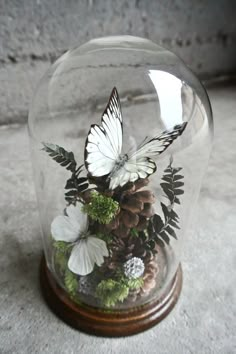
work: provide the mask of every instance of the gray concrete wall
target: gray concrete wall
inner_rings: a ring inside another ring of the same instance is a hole
[[[236,72],[236,1],[232,0],[199,1],[183,0],[150,1],[138,0],[103,0],[99,1],[91,0],[84,1],[68,0],[0,0],[0,124],[22,122],[26,120],[29,102],[36,83],[50,64],[56,58],[70,47],[81,44],[94,37],[117,34],[129,34],[148,38],[176,52],[196,73],[205,78],[218,76]]]

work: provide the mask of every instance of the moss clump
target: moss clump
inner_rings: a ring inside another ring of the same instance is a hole
[[[69,294],[73,297],[76,295],[78,287],[78,277],[72,272],[68,269],[67,268],[65,272],[65,276],[64,280],[65,286]]]
[[[123,276],[119,279],[110,279],[102,280],[98,285],[96,289],[96,296],[100,299],[101,303],[107,307],[114,307],[118,302],[122,302],[128,297],[130,289],[131,290],[136,290],[140,288],[143,284],[143,278],[131,279],[131,280]]]
[[[123,302],[126,297],[127,299],[127,297],[129,293],[129,289],[127,285],[122,282],[112,279],[108,279],[101,281],[98,285],[96,291],[97,296],[103,304],[107,307],[113,307],[118,302]]]
[[[63,241],[54,241],[53,243],[53,247],[58,251],[61,253],[66,253],[68,249],[68,243]]]
[[[143,284],[144,282],[142,277],[138,277],[140,278],[133,279],[129,279],[127,282],[127,284],[130,290],[138,290],[142,285],[143,287]]]
[[[54,254],[54,264],[61,274],[64,274],[66,267],[67,269],[68,254],[69,246],[68,248],[68,243],[61,241],[55,241],[53,242]]]
[[[87,213],[91,218],[93,220],[97,221],[102,224],[109,224],[117,213],[119,209],[119,203],[114,200],[110,197],[105,196],[95,191],[91,192],[91,198],[89,203],[84,205],[83,207],[83,211]]]

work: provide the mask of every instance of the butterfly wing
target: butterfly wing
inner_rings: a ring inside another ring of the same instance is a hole
[[[188,123],[182,123],[184,124],[174,126],[172,130],[164,131],[161,135],[151,138],[147,138],[141,143],[136,151],[128,157],[128,159],[123,166],[123,167],[113,173],[111,177],[110,182],[109,188],[114,189],[119,186],[123,186],[128,182],[134,182],[140,178],[145,178],[152,174],[156,171],[156,164],[151,158],[159,155],[163,152],[172,144],[174,140],[182,134],[187,124]]]
[[[130,156],[130,160],[134,161],[145,156],[151,157],[155,157],[160,154],[164,152],[173,142],[173,141],[181,135],[186,127],[187,123],[185,121],[185,123],[178,125],[175,126],[170,130],[163,131],[161,135],[149,139],[147,138],[141,143],[136,151]]]
[[[122,136],[123,136],[121,107],[117,90],[114,88],[109,99],[107,106],[102,116],[102,120],[101,125],[92,125],[88,134],[85,146],[85,164],[88,171],[92,176],[97,177],[103,176],[110,173],[114,167],[117,160],[121,152],[122,146]]]
[[[108,257],[109,253],[105,241],[92,236],[88,236],[87,238],[79,241],[73,248],[68,262],[68,266],[70,270],[76,274],[83,276],[89,274],[93,271],[95,263],[99,266],[104,262],[104,257]]]
[[[141,178],[145,178],[154,173],[156,169],[156,165],[154,161],[150,158],[146,157],[141,157],[137,160],[135,159],[131,159],[126,162],[123,167],[122,167],[118,170],[114,172],[110,180],[109,188],[112,190],[119,186],[123,187],[126,183],[130,182],[134,182],[138,179]]]

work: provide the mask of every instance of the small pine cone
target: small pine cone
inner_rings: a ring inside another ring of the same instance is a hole
[[[129,236],[131,228],[135,228],[139,231],[144,230],[147,226],[147,220],[154,214],[154,210],[152,205],[155,201],[154,195],[151,191],[145,190],[140,191],[140,189],[146,186],[150,182],[147,178],[145,179],[140,179],[135,182],[128,182],[125,186],[118,188],[114,191],[108,191],[114,199],[119,202],[120,206],[120,211],[113,219],[109,224],[101,225],[96,226],[99,232],[110,233],[111,231],[113,235],[123,238],[127,238]],[[89,202],[91,195],[91,191],[84,191],[83,197],[86,202]]]
[[[156,284],[156,278],[159,271],[159,266],[158,268],[156,257],[153,257],[152,259],[147,262],[145,262],[145,271],[143,277],[144,283],[142,287],[141,288],[140,295],[143,296],[148,296],[151,291],[151,290],[155,288]]]
[[[129,248],[121,237],[113,237],[112,243],[110,245],[111,254],[109,258],[106,259],[102,267],[106,267],[111,270],[114,270],[118,268],[127,261],[127,259],[131,258],[132,256],[132,252],[130,248]]]
[[[140,237],[136,237],[129,234],[126,238],[122,238],[118,236],[114,238],[110,246],[111,251],[112,255],[110,259],[111,262],[115,262],[119,265],[123,264],[128,260],[129,260],[133,257],[141,258],[146,260],[146,250],[143,244],[144,242]]]
[[[132,303],[136,301],[141,297],[145,297],[149,295],[151,291],[155,288],[156,284],[156,278],[159,271],[158,265],[157,264],[156,257],[154,257],[150,260],[144,262],[145,268],[145,270],[143,276],[143,280],[144,282],[140,289],[130,290],[129,295],[127,299],[128,302]]]
[[[138,297],[140,292],[140,288],[137,289],[129,290],[129,295],[127,301],[132,303],[136,301]]]
[[[127,248],[130,247],[130,250],[132,246],[132,256],[134,257],[138,257],[144,259],[145,259],[147,253],[145,248],[143,244],[145,242],[139,237],[131,237],[133,236],[129,237],[126,244],[127,244]]]

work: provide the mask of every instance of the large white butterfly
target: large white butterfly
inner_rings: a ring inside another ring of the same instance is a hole
[[[110,189],[114,189],[119,186],[123,186],[128,182],[134,182],[140,178],[145,178],[155,172],[156,168],[156,164],[151,158],[160,154],[168,148],[176,138],[182,134],[187,124],[186,122],[182,124],[174,126],[171,130],[165,131],[160,135],[151,138],[147,136],[141,144],[140,144],[135,152],[122,154],[122,146],[123,132],[121,106],[117,90],[114,88],[109,99],[107,106],[102,116],[101,125],[96,124],[92,125],[88,134],[85,146],[85,165],[91,176],[98,177],[108,175]]]

